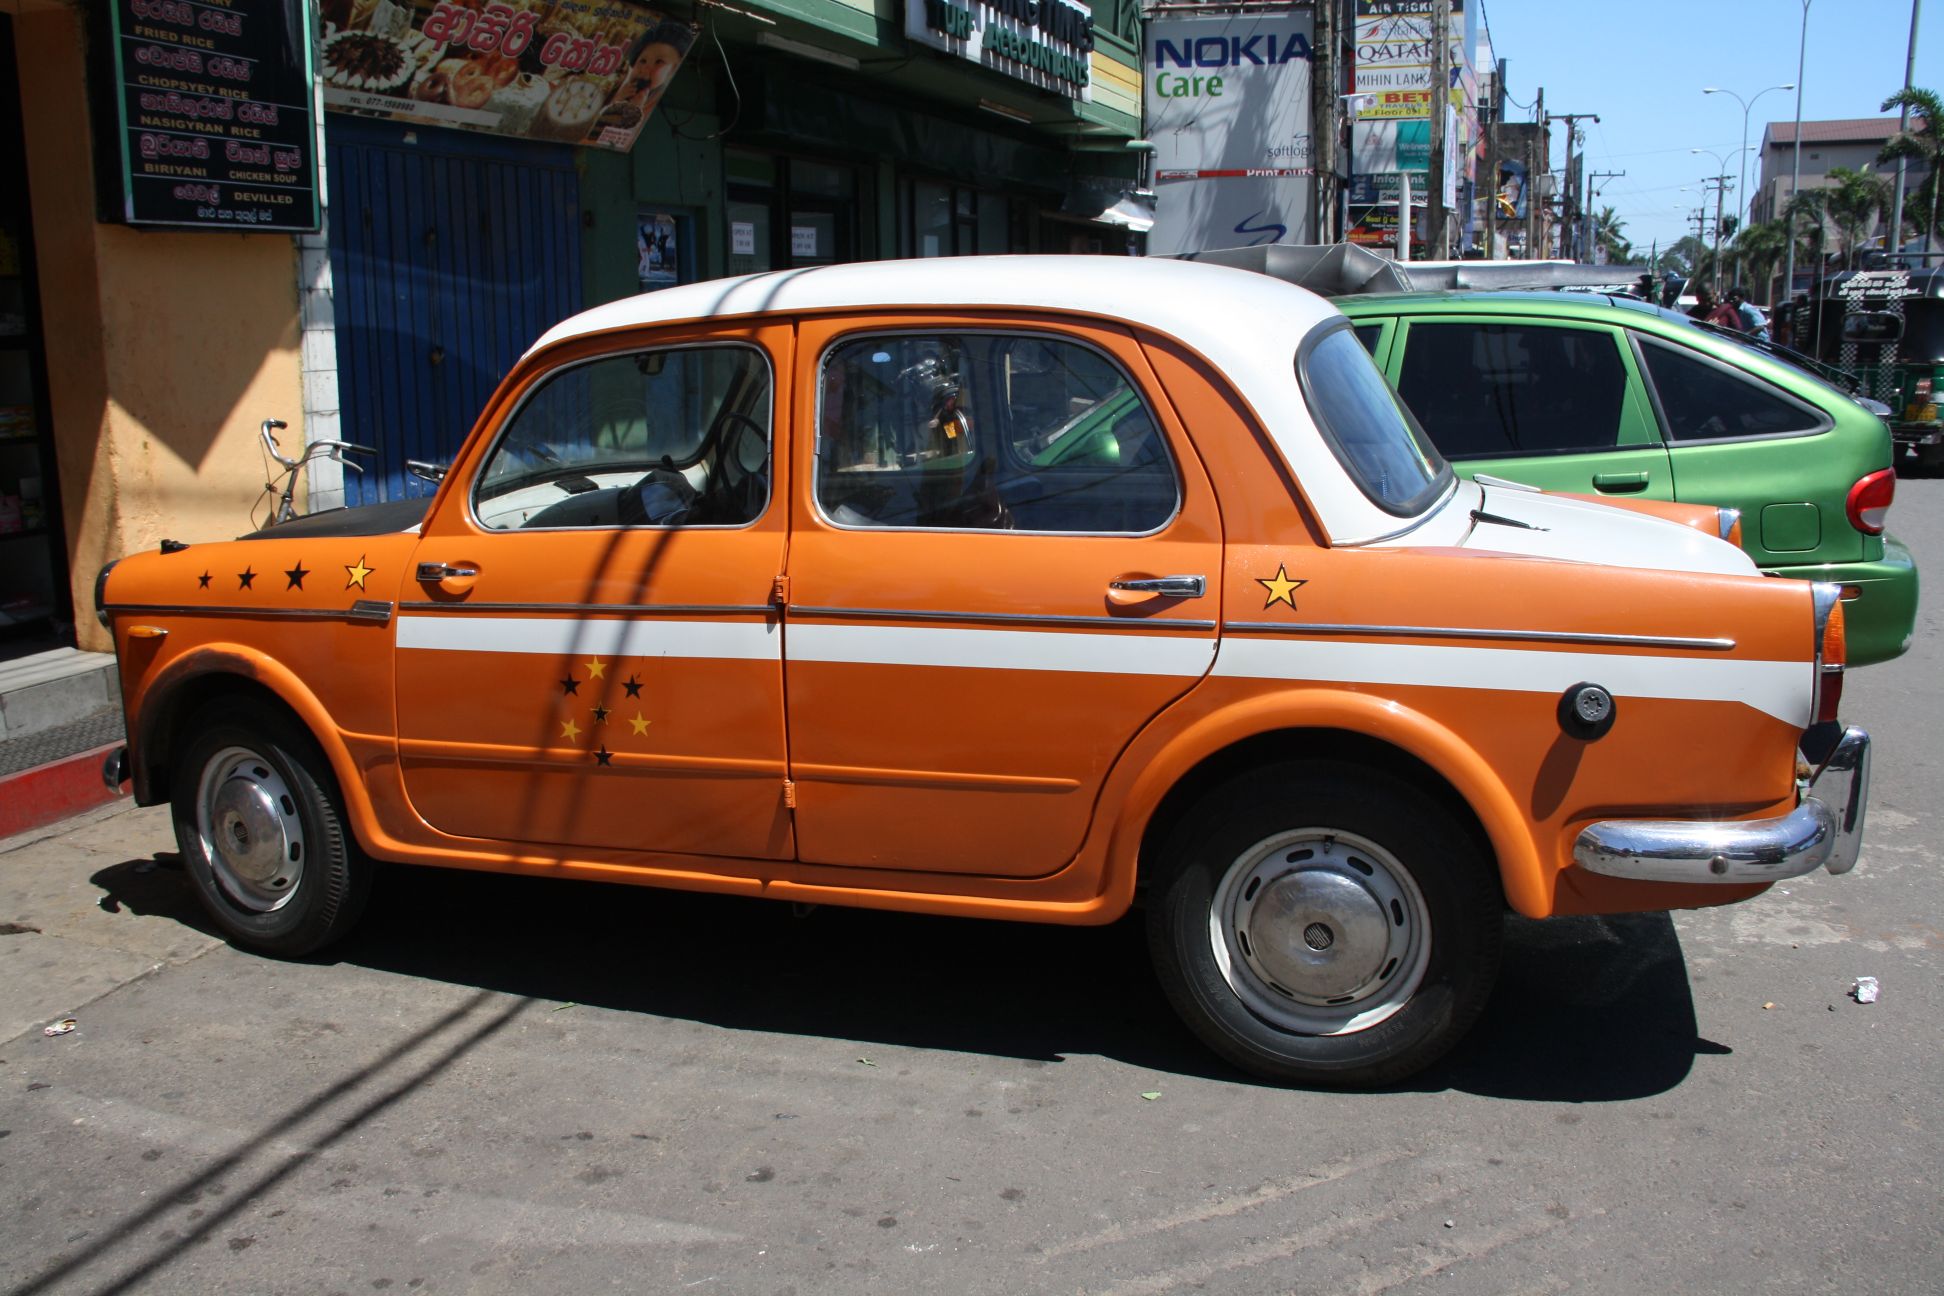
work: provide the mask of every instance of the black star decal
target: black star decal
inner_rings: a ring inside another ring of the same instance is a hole
[[[593,753],[598,764],[602,766],[607,766],[611,765],[611,752],[603,746]]]
[[[210,572],[206,571],[199,576],[199,588],[205,589],[209,588],[212,577]]]
[[[244,571],[239,574],[240,589],[250,589],[256,574],[250,568],[246,567]]]
[[[560,685],[563,690],[563,695],[577,694],[580,681],[570,676],[559,681]]]
[[[300,559],[298,564],[284,573],[287,577],[288,581],[287,589],[302,589],[304,577],[311,573],[302,567]]]
[[[624,688],[628,697],[634,698],[640,696],[642,685],[632,673],[628,680],[624,682]]]
[[[609,714],[609,709],[602,705],[597,705],[593,710],[592,715],[595,723],[605,723]]]

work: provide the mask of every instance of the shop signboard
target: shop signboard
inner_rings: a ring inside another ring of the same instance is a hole
[[[130,224],[237,230],[315,231],[320,223],[315,125],[312,109],[311,10],[303,0],[110,0],[120,210],[111,214]]]
[[[912,41],[983,66],[1001,74],[1078,101],[1091,102],[1090,56],[1094,46],[1094,19],[1090,5],[1067,0],[905,0],[905,36]]]
[[[1311,151],[1312,19],[1308,9],[1274,13],[1151,17],[1145,26],[1144,103],[1156,195],[1155,223],[1149,233],[1148,252],[1162,254],[1311,240],[1314,167]]]
[[[663,95],[694,40],[694,27],[625,0],[497,0],[468,4],[452,0],[322,0],[323,37],[319,58],[325,105],[333,111],[488,132],[502,135],[628,152]]]

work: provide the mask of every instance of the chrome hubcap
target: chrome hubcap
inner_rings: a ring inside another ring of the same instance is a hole
[[[237,746],[220,750],[204,767],[197,803],[199,840],[215,881],[233,902],[254,912],[269,913],[285,905],[296,892],[303,876],[306,845],[295,798],[275,768],[259,754]]]
[[[1229,867],[1214,892],[1209,929],[1212,952],[1227,982],[1250,1011],[1278,1028],[1301,1034],[1344,1034],[1371,1028],[1404,1007],[1422,980],[1430,949],[1429,917],[1417,885],[1392,854],[1368,839],[1322,827],[1280,833],[1249,848]]]

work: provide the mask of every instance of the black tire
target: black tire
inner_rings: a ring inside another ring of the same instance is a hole
[[[372,868],[358,849],[342,817],[342,799],[328,762],[310,734],[283,713],[259,704],[231,700],[207,706],[189,722],[191,737],[178,763],[171,809],[186,870],[208,914],[233,944],[291,959],[316,952],[352,928],[368,897]],[[212,847],[219,834],[227,834],[228,851]]]
[[[1503,927],[1503,894],[1495,870],[1471,835],[1436,801],[1391,775],[1330,762],[1286,762],[1252,772],[1209,793],[1171,834],[1147,911],[1150,950],[1162,987],[1185,1023],[1214,1051],[1252,1075],[1319,1086],[1375,1086],[1393,1082],[1427,1066],[1450,1049],[1474,1024],[1497,978]]]

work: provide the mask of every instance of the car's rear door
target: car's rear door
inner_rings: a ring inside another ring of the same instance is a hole
[[[1673,499],[1673,484],[1667,456],[1622,329],[1553,319],[1481,314],[1401,318],[1390,345],[1389,372],[1395,386],[1443,454],[1463,475],[1491,474],[1554,491]]]
[[[938,317],[806,321],[800,330],[796,425],[816,432],[799,440],[788,580],[786,679],[798,859],[811,864],[1024,877],[1054,873],[1079,851],[1110,764],[1147,720],[1193,686],[1213,664],[1222,567],[1221,529],[1214,492],[1132,336],[1116,327],[1021,317]]]

